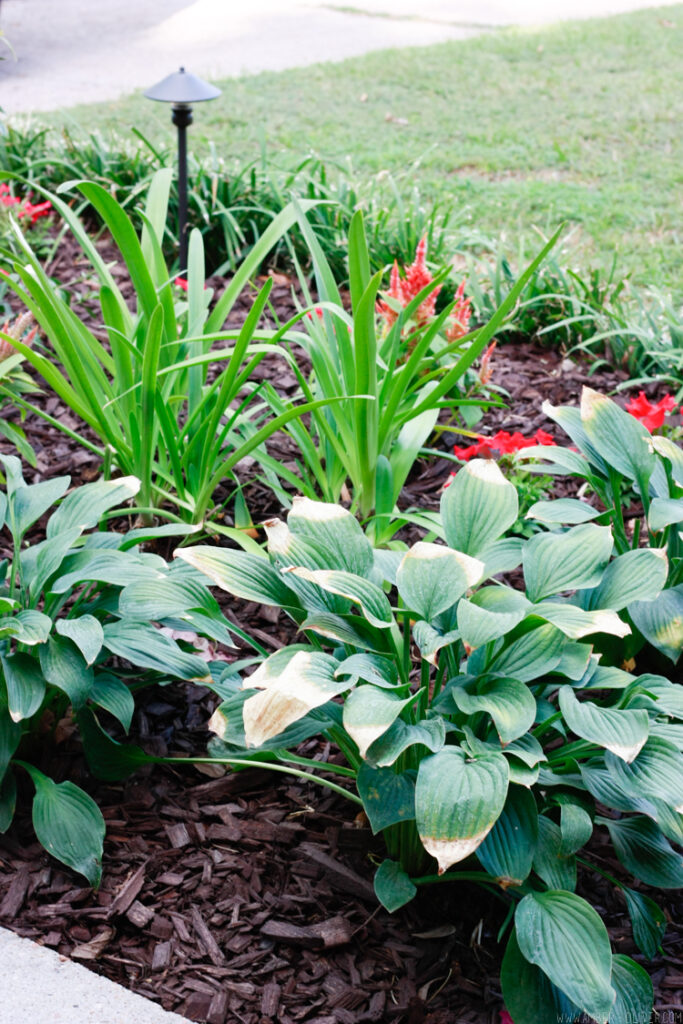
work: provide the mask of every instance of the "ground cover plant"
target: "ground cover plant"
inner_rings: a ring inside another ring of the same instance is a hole
[[[518,514],[517,494],[491,460],[472,460],[457,474],[441,501],[441,531],[447,545],[419,541],[404,553],[375,551],[352,515],[339,506],[298,499],[286,520],[266,523],[270,563],[252,554],[196,547],[181,550],[178,556],[233,595],[286,609],[307,639],[270,655],[250,676],[222,680],[233,692],[215,713],[213,754],[229,763],[313,769],[330,788],[354,780],[350,798],[362,806],[375,832],[384,834],[388,855],[374,878],[378,898],[392,911],[414,897],[420,886],[445,880],[499,885],[510,904],[511,931],[502,972],[504,997],[515,1021],[551,1021],[560,1012],[572,1019],[584,1012],[596,1020],[646,1019],[653,1001],[647,973],[633,961],[612,953],[599,915],[576,893],[577,867],[597,868],[585,847],[595,830],[606,829],[620,863],[630,874],[654,887],[679,888],[683,880],[683,860],[671,844],[681,843],[681,688],[664,674],[648,672],[647,644],[675,665],[683,649],[678,589],[669,585],[679,572],[678,545],[658,529],[647,548],[624,546],[617,526],[597,525],[601,511],[580,500],[542,503],[534,514],[552,525],[529,540],[505,536]],[[616,435],[631,428],[641,444],[632,459],[648,449],[642,425],[601,396],[586,392],[583,426],[595,455],[613,460]],[[683,490],[677,480],[680,448],[671,445],[640,469],[640,487],[665,487],[666,523],[679,523]],[[623,890],[640,950],[652,957],[661,939],[662,916],[650,900],[610,874],[609,881]],[[346,767],[305,760],[291,751],[299,742],[319,732],[340,747]],[[524,589],[510,587],[494,577],[523,566]],[[582,456],[558,446],[544,451],[556,466]]]

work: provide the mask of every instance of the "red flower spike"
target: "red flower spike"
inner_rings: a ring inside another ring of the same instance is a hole
[[[426,265],[427,239],[425,235],[418,244],[414,261],[411,265],[405,268],[405,277],[401,279],[397,262],[395,261],[391,272],[390,285],[387,295],[396,300],[405,308],[420,292],[432,282],[433,278]],[[426,324],[434,315],[435,303],[442,286],[437,286],[422,302],[415,313],[414,318],[419,326]],[[392,326],[397,318],[396,311],[380,299],[376,307],[378,313],[383,316],[388,327]]]
[[[643,424],[650,432],[663,426],[665,418],[676,406],[676,401],[672,395],[667,394],[658,403],[652,403],[641,390],[637,398],[631,398],[626,406],[626,410]]]
[[[174,284],[179,287],[186,292],[188,291],[188,280],[180,276],[179,276],[174,279]]]
[[[451,342],[456,341],[468,333],[471,316],[471,299],[464,297],[465,280],[463,279],[457,289],[455,296],[455,305],[451,314],[452,324],[450,328],[446,331],[446,337]],[[482,370],[484,367],[484,360],[488,354],[492,353],[496,343],[494,342],[486,351],[482,360]],[[482,378],[482,383],[487,383]]]

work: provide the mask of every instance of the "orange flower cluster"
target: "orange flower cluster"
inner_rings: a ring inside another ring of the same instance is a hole
[[[433,276],[426,266],[427,246],[426,236],[419,241],[413,263],[404,268],[404,277],[401,274],[396,260],[391,271],[390,286],[386,294],[404,308],[425,288],[433,281]],[[464,297],[465,282],[463,279],[456,293],[456,302],[451,317],[453,322],[445,333],[449,341],[454,341],[467,334],[471,317],[471,300]],[[442,286],[437,284],[418,307],[413,317],[419,328],[425,325],[434,317],[436,301]],[[398,316],[396,309],[386,301],[380,300],[377,304],[377,313],[383,317],[387,328],[393,326]]]

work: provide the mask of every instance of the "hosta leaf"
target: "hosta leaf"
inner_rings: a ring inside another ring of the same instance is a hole
[[[530,604],[522,595],[503,587],[490,587],[478,592],[472,600],[462,598],[458,604],[457,611],[458,629],[464,641],[473,649],[505,635],[517,626],[526,615]],[[483,593],[487,595],[485,606],[482,600]]]
[[[131,475],[113,480],[90,483],[73,490],[64,500],[48,521],[46,532],[47,538],[55,538],[58,534],[77,528],[80,532],[97,526],[106,511],[124,504],[140,491],[140,481]]]
[[[510,785],[502,813],[477,850],[477,856],[484,869],[492,875],[503,888],[513,885],[521,885],[530,873],[538,838],[538,816],[535,798],[529,790],[516,785]]]
[[[293,567],[285,571],[286,578],[290,573],[319,587],[325,591],[342,597],[359,606],[364,616],[370,624],[378,628],[388,628],[393,622],[393,616],[389,602],[383,591],[372,582],[347,572],[323,570],[311,570],[301,567]]]
[[[367,755],[368,761],[380,767],[392,766],[403,751],[417,744],[424,746],[429,750],[435,753],[442,749],[445,743],[446,731],[444,720],[440,715],[414,724],[408,724],[401,719],[397,719],[385,734],[375,741],[368,750]]]
[[[357,777],[357,788],[372,830],[376,834],[401,821],[415,820],[415,779],[406,773],[397,774],[390,768],[373,767],[365,761],[360,766]]]
[[[57,572],[67,554],[80,534],[80,530],[74,529],[32,545],[20,553],[20,578],[23,592],[28,593],[32,602],[37,603],[47,582],[53,574]]]
[[[513,930],[507,945],[501,968],[501,985],[506,1006],[515,1024],[555,1024],[555,1022],[576,1020],[581,1014],[581,1010],[577,1007],[553,985],[541,969],[527,960],[521,953],[515,930]]]
[[[562,633],[551,624],[546,624],[530,631],[498,653],[488,667],[489,671],[525,682],[529,682],[552,671],[559,664],[566,641]]]
[[[198,545],[177,550],[176,556],[203,573],[223,590],[237,597],[269,606],[298,607],[301,602],[287,585],[280,572],[272,566],[266,558],[236,550]]]
[[[291,531],[299,536],[310,539],[320,545],[329,555],[329,567],[367,578],[371,575],[374,559],[372,547],[355,517],[341,506],[321,502],[298,496],[293,499],[293,504],[287,519],[287,523]]]
[[[578,736],[610,751],[618,758],[630,763],[637,757],[647,740],[649,732],[649,716],[645,710],[619,710],[602,708],[590,701],[579,702],[571,687],[565,686],[558,691],[558,702],[564,718],[570,729]]]
[[[400,564],[397,573],[397,588],[406,606],[428,622],[452,606],[465,591],[481,579],[484,567],[483,563],[460,552],[444,546],[425,542],[417,542],[406,554]]]
[[[683,500],[656,497],[652,500],[648,514],[648,525],[650,530],[655,533],[661,531],[671,524],[675,524],[683,522]]]
[[[0,784],[0,834],[4,834],[9,828],[13,820],[16,808],[17,788],[15,776],[13,771],[7,771]]]
[[[656,548],[643,548],[627,552],[614,559],[608,566],[599,585],[593,589],[580,594],[582,606],[587,609],[611,609],[619,611],[634,601],[651,601],[659,595],[667,580],[668,564],[665,550]]]
[[[89,695],[92,702],[105,709],[119,721],[127,734],[130,727],[135,708],[134,699],[128,686],[120,679],[109,673],[101,673],[96,676]]]
[[[385,859],[379,867],[374,878],[374,889],[378,900],[389,913],[394,912],[412,900],[417,892],[417,888],[397,862]]]
[[[25,533],[68,489],[70,482],[70,477],[66,476],[52,479],[28,486],[20,486],[9,496],[8,507],[7,524],[15,540],[21,539]]]
[[[649,959],[654,958],[659,950],[667,925],[666,917],[663,911],[653,900],[641,893],[624,886],[622,890],[626,901],[631,920],[634,940],[640,951]]]
[[[608,610],[586,611],[574,605],[564,602],[544,601],[533,606],[530,612],[557,626],[568,638],[577,639],[599,632],[605,633],[621,637],[629,635],[631,630],[627,623],[622,620],[616,612]]]
[[[657,737],[650,737],[636,756],[627,763],[610,753],[605,756],[605,763],[608,769],[617,779],[622,789],[636,798],[642,797],[660,799],[679,810],[683,810],[683,756],[676,747]],[[643,712],[627,712],[621,714],[642,714]]]
[[[484,563],[484,578],[488,579],[503,573],[512,572],[522,564],[522,555],[524,543],[520,538],[509,537],[495,542],[484,549],[481,553],[481,559]]]
[[[101,877],[101,866],[105,824],[101,813],[92,798],[81,789],[68,781],[57,784],[32,766],[22,764],[30,774],[36,790],[32,809],[33,825],[37,838],[47,851],[58,860],[84,876],[93,887],[98,887]]]
[[[168,618],[181,618],[192,609],[201,609],[210,614],[220,615],[219,606],[204,584],[197,579],[169,577],[159,580],[139,580],[125,587],[121,592],[119,599],[119,614],[123,617],[138,619],[162,620]]]
[[[683,449],[670,438],[660,435],[652,435],[650,442],[655,452],[662,458],[668,460],[671,466],[673,478],[679,487],[683,487]],[[668,487],[665,492],[668,493]]]
[[[509,743],[526,733],[534,723],[536,712],[536,701],[527,686],[515,679],[495,678],[478,683],[475,692],[454,685],[450,691],[453,700],[465,714],[472,715],[485,710],[493,720],[502,744]]]
[[[141,767],[154,761],[154,757],[147,755],[139,746],[120,743],[111,738],[101,725],[90,707],[83,707],[75,714],[83,742],[83,746],[89,770],[98,778],[108,781],[117,781],[127,778]]]
[[[561,534],[551,533],[538,534],[527,543],[523,550],[523,565],[527,594],[534,603],[566,591],[595,586],[600,582],[614,546],[610,528],[587,523],[572,528]]]
[[[504,753],[507,756],[513,756],[521,760],[529,766],[533,766],[547,759],[540,742],[531,733],[522,736],[506,746]]]
[[[616,999],[609,1018],[609,1024],[622,1024],[627,1021],[631,1024],[650,1024],[654,995],[652,982],[644,968],[626,956],[618,954],[613,956],[611,983],[616,992]]]
[[[567,643],[564,648],[561,659],[552,672],[575,681],[583,680],[588,670],[592,655],[592,648],[589,644],[577,643]]]
[[[637,601],[628,605],[628,612],[637,628],[649,642],[673,662],[677,662],[683,650],[683,583],[675,587],[663,590],[655,601]]]
[[[493,753],[469,759],[461,748],[447,747],[438,753],[423,759],[419,767],[416,788],[416,816],[418,832],[425,848],[437,860],[439,873],[444,873],[451,865],[464,859],[475,851],[490,831],[503,809],[508,790],[508,763],[502,755]]]
[[[357,745],[361,756],[365,758],[369,747],[377,739],[382,736],[398,717],[403,709],[415,701],[417,695],[409,695],[405,700],[388,690],[368,685],[360,685],[346,699],[343,711],[343,724],[346,731]]]
[[[521,953],[531,964],[536,964],[563,993],[582,1010],[601,1024],[607,1023],[615,998],[615,993],[611,986],[612,957],[609,938],[604,924],[595,910],[585,900],[572,893],[552,890],[544,893],[529,893],[518,905],[515,916],[517,939]]]
[[[300,626],[301,631],[309,630],[321,636],[334,641],[339,644],[351,646],[376,653],[381,653],[386,646],[383,636],[384,631],[377,630],[371,627],[366,627],[364,620],[359,617],[344,617],[326,612],[320,612],[309,615]]]
[[[31,609],[26,609],[9,618],[0,620],[0,632],[7,628],[11,631],[10,635],[18,642],[31,646],[45,642],[49,636],[52,625],[52,620],[41,612]]]
[[[535,871],[551,889],[565,890],[573,892],[576,886],[577,870],[575,857],[564,855],[562,851],[562,836],[559,826],[546,817],[541,815],[538,820],[538,840],[534,855],[533,866]]]
[[[82,707],[90,695],[94,680],[93,669],[87,666],[81,653],[69,639],[60,637],[50,637],[47,643],[42,645],[39,650],[41,668],[47,681],[65,693],[75,709]]]
[[[648,431],[641,423],[610,399],[585,386],[581,396],[581,422],[587,436],[606,464],[613,467],[621,474],[644,485],[654,470],[656,459],[648,443],[650,435]]]
[[[103,645],[104,637],[102,625],[94,616],[88,614],[72,619],[61,619],[57,621],[55,627],[58,634],[71,640],[80,651],[87,664],[91,665],[97,657]]]
[[[326,709],[338,707],[330,703],[316,709],[285,728],[282,733],[277,734],[256,748],[247,751],[243,717],[243,706],[252,694],[248,691],[241,690],[232,694],[216,709],[208,723],[208,729],[216,733],[216,739],[210,741],[211,748],[211,756],[220,757],[238,756],[242,758],[250,756],[258,757],[264,752],[281,751],[296,748],[299,744],[330,727],[334,723],[325,715]]]
[[[162,559],[155,555],[145,553],[125,552],[114,549],[84,549],[74,554],[67,555],[62,564],[63,574],[52,582],[51,591],[61,595],[80,583],[95,581],[120,586],[124,586],[138,579],[163,580],[167,572],[166,566]]]
[[[441,514],[447,542],[450,547],[472,556],[479,556],[489,545],[498,540],[515,521],[518,513],[518,499],[515,487],[507,481],[494,461],[475,459],[461,468],[441,497]]]
[[[337,677],[349,676],[349,688],[360,679],[377,686],[394,687],[398,680],[398,672],[394,661],[377,655],[364,653],[352,655],[340,662],[336,672]]]
[[[591,838],[593,831],[593,821],[585,809],[577,804],[565,801],[561,806],[560,831],[561,835],[560,856],[567,857],[579,851]]]
[[[412,636],[413,641],[418,648],[423,659],[433,665],[438,665],[438,651],[460,640],[460,634],[458,630],[450,630],[444,633],[439,631],[424,620],[419,620],[413,625]]]
[[[663,676],[646,673],[637,677],[633,683],[633,695],[629,697],[629,702],[632,706],[650,708],[659,714],[663,713],[683,720],[683,689],[679,684],[675,684]]]
[[[104,626],[104,646],[112,653],[142,668],[148,668],[170,676],[191,681],[202,681],[209,677],[208,666],[201,658],[184,652],[175,642],[161,633],[147,622],[135,622],[128,619],[119,622],[109,623]]]
[[[658,888],[673,889],[683,887],[683,857],[674,850],[653,821],[646,817],[637,816],[619,820],[601,819],[601,823],[607,826],[617,856],[623,865],[638,878],[646,884]]]
[[[547,524],[575,525],[590,521],[598,517],[602,514],[598,509],[579,499],[566,498],[546,501],[539,501],[534,503],[526,514],[525,518],[535,520]]]
[[[608,771],[602,760],[595,759],[586,764],[579,764],[581,776],[584,784],[589,793],[598,801],[608,807],[622,811],[640,811],[646,814],[649,809],[654,810],[654,806],[643,798],[636,799],[624,790],[616,776]]]
[[[10,716],[14,722],[29,718],[40,708],[46,693],[46,681],[36,658],[24,653],[15,653],[2,659],[7,692]]]
[[[22,733],[21,727],[10,717],[7,705],[0,708],[0,781],[4,778],[10,762],[19,744]]]
[[[337,678],[335,673],[339,663],[334,658],[316,651],[298,651],[282,670],[275,675],[270,674],[265,689],[246,700],[243,707],[243,717],[246,743],[248,747],[256,747],[285,730],[287,726],[301,718],[310,710],[320,706],[338,694],[348,689],[348,682]],[[246,685],[252,685],[249,679]]]

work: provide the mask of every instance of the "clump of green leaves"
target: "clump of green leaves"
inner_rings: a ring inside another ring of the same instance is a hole
[[[596,911],[576,892],[579,867],[594,868],[588,845],[595,830],[607,832],[623,869],[650,886],[675,889],[683,885],[683,859],[673,846],[683,840],[683,713],[678,686],[660,674],[635,675],[601,661],[603,648],[630,636],[634,609],[667,607],[669,561],[665,548],[620,551],[610,526],[592,522],[600,514],[584,502],[584,519],[567,529],[553,527],[529,539],[506,536],[518,515],[518,494],[491,460],[474,460],[461,469],[443,496],[436,531],[446,543],[418,542],[405,552],[374,550],[355,518],[341,507],[297,498],[286,522],[267,522],[269,558],[200,546],[179,551],[180,558],[238,597],[284,608],[307,639],[275,652],[241,680],[227,672],[224,686],[232,692],[213,716],[215,758],[231,764],[276,763],[297,772],[307,768],[363,808],[374,832],[384,835],[388,855],[377,871],[374,887],[383,906],[394,911],[413,898],[422,885],[446,881],[499,885],[514,920],[503,967],[504,996],[515,1021],[527,1024],[530,1005],[544,1023],[559,1011],[616,1021],[625,1006],[646,1018],[652,1003],[652,987],[645,971],[627,957],[613,956],[605,926]],[[638,946],[651,957],[660,943],[664,919],[653,902],[612,877],[625,896]],[[339,746],[348,766],[311,762],[290,751],[317,732]],[[524,589],[509,587],[499,576],[522,566]]]

